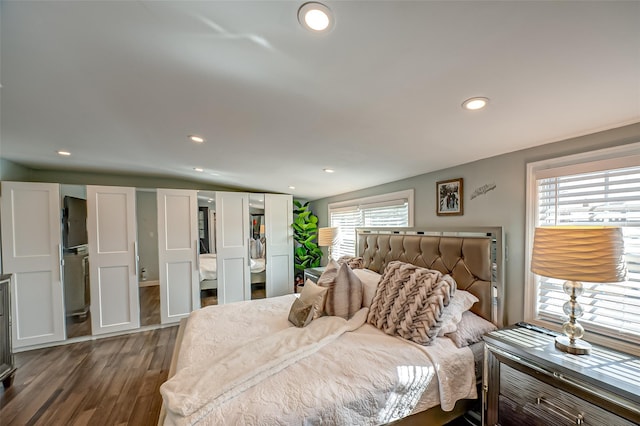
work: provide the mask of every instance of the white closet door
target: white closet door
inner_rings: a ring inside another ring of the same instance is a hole
[[[92,331],[94,335],[140,328],[139,310],[139,292],[138,288],[135,192],[134,188],[119,187],[87,186],[87,219],[90,274]]]
[[[249,243],[249,197],[248,193],[224,192],[217,191],[216,196],[216,245],[218,292],[218,303],[222,304],[251,299]]]
[[[12,327],[13,347],[18,348],[39,344],[65,340],[64,303],[61,274],[61,214],[58,184],[10,182],[2,182],[1,215],[3,262],[3,272],[13,274],[11,291],[13,323]]]
[[[197,194],[195,190],[181,190],[157,189],[158,213],[159,274],[160,286],[161,318],[162,324],[178,322],[182,318],[188,316],[191,311],[200,307],[198,259],[199,251],[199,245],[197,219],[198,215]]]
[[[271,297],[294,293],[293,232],[291,225],[293,221],[293,207],[291,195],[265,194],[266,252],[266,296]]]

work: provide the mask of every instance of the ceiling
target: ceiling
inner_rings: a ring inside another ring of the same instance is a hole
[[[566,138],[640,121],[640,2],[428,1],[325,1],[335,16],[335,27],[327,34],[310,33],[297,22],[297,11],[303,2],[281,1],[1,1],[0,6],[1,157],[37,169],[79,170],[172,177],[259,191],[293,193],[296,197],[315,199],[363,188]],[[485,96],[491,101],[483,111],[466,111],[460,103],[473,96]],[[204,145],[187,141],[189,133],[206,137]],[[72,155],[63,159],[55,151],[68,150]]]

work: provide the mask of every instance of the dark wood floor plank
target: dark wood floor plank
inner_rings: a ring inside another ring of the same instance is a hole
[[[121,336],[19,353],[15,354],[17,369],[13,385],[8,389],[0,389],[0,417],[2,426],[17,425],[115,425],[119,424],[142,425],[156,425],[162,401],[158,388],[166,380],[178,327],[169,327]]]

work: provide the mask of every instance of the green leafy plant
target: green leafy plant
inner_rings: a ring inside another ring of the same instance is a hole
[[[294,263],[296,276],[302,276],[305,269],[320,266],[323,253],[317,244],[318,222],[318,218],[313,214],[309,208],[309,202],[302,204],[299,200],[294,200],[294,213],[295,217],[292,226],[294,233],[294,238],[296,245],[294,252]]]

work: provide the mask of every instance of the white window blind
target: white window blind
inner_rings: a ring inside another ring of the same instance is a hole
[[[376,202],[366,203],[366,199],[355,205],[333,208],[329,207],[330,226],[339,228],[339,242],[332,247],[332,256],[336,259],[346,255],[351,256],[356,255],[356,234],[355,229],[359,227],[405,227],[410,226],[410,199],[402,198],[404,199],[390,199]]]
[[[536,178],[536,211],[535,226],[590,225],[622,226],[625,245],[625,255],[628,271],[628,281],[617,283],[583,283],[585,292],[577,299],[584,309],[584,316],[578,320],[587,330],[628,341],[640,342],[640,160],[636,166],[600,170],[599,163],[593,162],[593,171],[586,171],[583,163],[580,173],[566,174],[571,168],[558,168],[558,174],[549,169],[544,170],[542,178]],[[563,281],[536,276],[536,309],[538,318],[555,322],[562,322],[566,320],[562,307],[568,298],[562,289]]]

